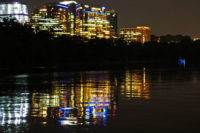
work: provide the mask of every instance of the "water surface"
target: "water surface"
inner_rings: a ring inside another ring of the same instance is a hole
[[[200,69],[191,69],[172,68],[168,69],[164,68],[160,69],[141,67],[143,68],[121,70],[87,71],[65,72],[48,72],[16,74],[4,76],[0,78],[0,131],[4,133],[41,132],[71,133],[80,132],[94,133],[99,132],[126,132],[130,133],[137,132],[200,132],[199,124],[200,114]]]

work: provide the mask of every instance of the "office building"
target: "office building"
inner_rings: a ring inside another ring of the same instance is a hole
[[[86,5],[82,4],[78,4],[76,7],[76,35],[84,37],[91,39],[96,38],[106,38],[106,39],[110,38],[110,23],[107,18],[107,13],[106,15],[105,7],[95,6]]]
[[[31,25],[35,32],[37,32],[37,31],[41,30],[38,24],[40,20],[41,19],[45,19],[47,15],[47,10],[45,6],[44,7],[37,9],[36,9],[31,13],[30,22]]]
[[[138,42],[143,43],[151,41],[151,31],[150,27],[144,26],[139,26],[135,28],[121,28],[120,31],[120,37],[124,39],[126,41],[130,43],[131,42]]]
[[[64,2],[60,2],[57,4],[58,3],[53,3],[47,4],[47,18],[57,18],[59,19],[59,23],[63,25],[64,25],[64,29],[63,29],[66,34],[69,35],[75,35],[75,14],[76,16],[75,8],[77,3],[74,1],[62,1]]]
[[[23,24],[29,21],[28,13],[28,9],[26,4],[18,2],[1,2],[0,5],[0,21],[3,21],[3,19],[14,19],[18,22]]]
[[[106,11],[107,15],[107,18],[110,23],[110,34],[111,38],[116,38],[118,35],[118,25],[117,16],[117,12],[116,11],[112,9],[113,10]]]
[[[75,35],[75,8],[76,2],[74,1],[62,1],[64,2],[56,3],[49,3],[43,7],[39,9],[36,9],[31,15],[31,24],[35,31],[38,29],[41,30],[47,30],[48,28],[51,33],[53,28],[53,34],[55,34],[55,36],[60,35]],[[40,26],[39,27],[39,28],[36,27]]]
[[[39,9],[37,9],[32,13],[30,23],[35,32],[42,31],[49,31],[55,35],[53,36],[56,36],[57,38],[57,36],[65,34],[64,30],[63,32],[64,26],[64,24],[60,24],[60,19],[58,18],[48,18],[47,15],[47,9],[45,6]]]
[[[44,24],[45,20],[48,23],[53,21],[57,23],[55,27],[62,27],[62,34],[74,36],[73,35],[81,36],[90,39],[99,38],[103,38],[107,39],[111,37],[116,38],[117,36],[117,13],[113,10],[108,10],[103,6],[94,6],[83,4],[79,4],[75,1],[71,0],[72,1],[65,1],[57,3],[50,3],[39,9],[38,9],[31,14],[31,22],[30,22],[33,28],[34,28],[36,32],[38,28],[40,30],[51,28],[43,28],[52,25],[52,23],[50,24]],[[42,26],[41,24],[42,22],[43,24]],[[40,26],[40,28],[36,27]],[[61,34],[61,32],[58,33]]]

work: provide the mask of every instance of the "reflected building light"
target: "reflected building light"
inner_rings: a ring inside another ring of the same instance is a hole
[[[32,116],[36,117],[40,117],[45,118],[48,116],[47,110],[48,112],[48,108],[53,107],[59,107],[60,101],[58,94],[55,92],[56,93],[52,95],[44,93],[33,93],[32,98]]]
[[[15,84],[18,85],[24,86],[28,85],[28,79],[29,75],[25,74],[22,74],[14,76],[15,80]],[[23,93],[20,95],[25,95],[30,93]]]
[[[60,125],[77,125],[78,124],[78,120],[77,117],[71,116],[73,115],[73,111],[77,110],[69,107],[61,107],[63,108],[59,108],[59,120],[58,121]]]
[[[145,67],[142,71],[142,73],[138,72],[134,72],[128,71],[126,72],[126,76],[125,80],[126,78],[124,85],[121,86],[121,94],[128,98],[138,98],[149,99],[149,94],[150,96],[149,89],[149,82],[146,78],[146,71]]]
[[[61,124],[60,125],[64,126],[62,125],[77,125],[78,124],[76,119],[74,120],[59,120],[57,121]]]
[[[96,77],[85,77],[81,75],[80,80],[75,79],[70,82],[67,82],[63,80],[58,82],[54,82],[53,87],[55,88],[51,94],[45,93],[34,93],[32,97],[33,104],[32,105],[32,116],[36,118],[57,118],[59,125],[80,125],[101,124],[106,125],[107,118],[108,114],[112,113],[113,109],[116,110],[116,106],[114,108],[112,100],[115,98],[112,98],[110,80],[109,82],[108,77],[104,77],[104,76],[108,74],[103,74],[103,79],[98,76]],[[47,119],[43,119],[43,122],[49,122],[45,120]],[[94,72],[89,75],[95,75]],[[52,100],[57,102],[48,102]]]
[[[106,119],[108,114],[107,110],[111,105],[110,100],[111,102],[111,93],[110,82],[104,81],[106,82],[99,82],[102,83],[97,86],[99,87],[95,87],[95,81],[90,81],[91,83],[86,84],[86,87],[88,87],[84,89],[85,91],[85,100],[84,104],[85,110],[85,117],[86,121],[85,124],[89,124],[91,118],[92,120],[93,118],[93,124],[96,124],[101,123],[104,125],[106,123]]]
[[[143,82],[144,90],[146,90],[146,68],[144,66],[143,71]]]
[[[26,122],[26,118],[28,114],[29,106],[28,99],[28,95],[20,94],[16,94],[17,96],[10,97],[6,96],[4,96],[0,97],[0,116],[4,116],[0,119],[1,126],[10,125],[15,124],[13,125],[18,125]]]

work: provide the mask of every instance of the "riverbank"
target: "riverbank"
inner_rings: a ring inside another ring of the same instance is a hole
[[[6,73],[23,73],[30,72],[28,73],[41,72],[48,72],[57,71],[55,72],[62,71],[80,71],[85,70],[83,71],[102,70],[116,70],[121,69],[138,68],[145,67],[150,68],[169,67],[167,68],[174,67],[179,67],[178,62],[178,60],[135,60],[131,61],[125,60],[120,60],[116,61],[100,61],[98,62],[94,61],[90,61],[70,62],[57,63],[47,64],[27,64],[7,65],[0,65],[0,70],[1,74]],[[194,66],[199,66],[199,64],[188,64],[186,60],[186,66],[184,67],[190,66],[190,67]]]

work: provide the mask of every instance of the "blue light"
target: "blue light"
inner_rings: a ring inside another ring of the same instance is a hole
[[[95,100],[107,99],[110,99],[110,97],[93,97],[90,99]],[[89,20],[90,20],[90,19],[89,18]]]
[[[185,65],[185,59],[179,59],[178,62],[179,65]]]
[[[104,114],[107,114],[107,108],[104,108],[103,110]]]
[[[80,6],[80,4],[76,5],[76,8],[79,8]]]
[[[107,8],[104,6],[101,8],[105,10]]]
[[[58,4],[56,6],[67,9],[69,9],[69,7],[64,5]]]
[[[64,116],[66,117],[59,117],[59,119],[66,119],[71,117],[67,116],[69,117]]]
[[[63,113],[68,114],[71,112],[68,110],[67,110]]]
[[[84,13],[93,13],[106,15],[106,13],[99,12],[91,11],[84,11]]]
[[[96,112],[95,114],[98,116],[103,116],[103,112]]]
[[[107,108],[104,108],[103,111],[103,125],[106,126],[107,125],[106,121],[107,123]]]
[[[86,112],[90,112],[90,108],[88,108],[87,107]]]
[[[106,107],[104,106],[85,106],[85,108],[96,109],[102,109]]]
[[[85,104],[109,104],[109,102],[85,102]]]
[[[68,107],[62,107],[58,109],[61,110],[69,110],[73,108]]]

